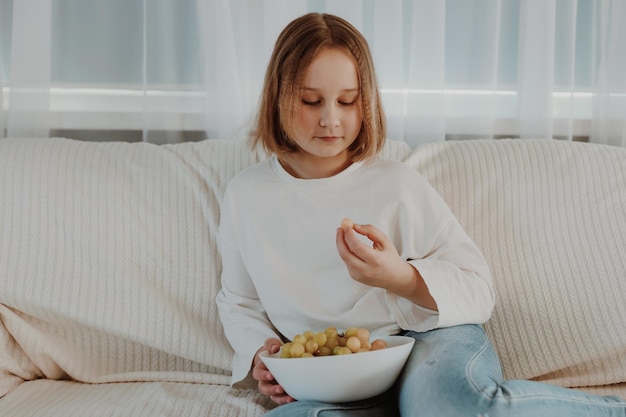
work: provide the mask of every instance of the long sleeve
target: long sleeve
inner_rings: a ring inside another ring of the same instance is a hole
[[[222,265],[221,289],[217,296],[217,303],[221,321],[224,327],[225,334],[231,345],[237,347],[233,360],[233,371],[232,382],[234,386],[244,388],[251,382],[248,375],[255,354],[268,337],[278,337],[277,333],[269,320],[259,299],[256,290],[246,269],[239,251],[234,242],[231,207],[229,203],[229,197],[227,192],[222,209],[219,237]]]
[[[401,250],[401,256],[406,259],[419,271],[438,307],[438,313],[416,305],[408,300],[392,294],[387,294],[387,300],[401,328],[419,331],[470,323],[484,323],[490,317],[495,301],[490,272],[486,260],[480,250],[466,233],[447,205],[432,186],[425,181],[420,175],[409,182],[419,191],[409,190],[405,198],[413,203],[404,205],[400,223],[409,227],[395,239]],[[431,230],[431,233],[416,236],[412,233],[416,230]],[[430,226],[425,226],[422,222],[429,222]]]
[[[419,271],[438,307],[438,312],[434,313],[403,298],[388,294],[388,301],[394,310],[401,328],[421,331],[469,323],[483,323],[488,320],[492,312],[495,302],[490,273],[480,251],[467,237],[459,225],[452,219],[441,232],[431,254],[427,257],[408,261]]]

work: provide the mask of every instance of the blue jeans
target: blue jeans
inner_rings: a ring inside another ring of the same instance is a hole
[[[477,325],[464,325],[421,333],[407,331],[406,335],[414,338],[416,342],[402,374],[393,388],[383,395],[368,400],[337,404],[330,404],[312,401],[298,401],[277,407],[266,414],[266,417],[430,417],[497,417],[501,416],[564,417],[626,417],[626,401],[616,397],[603,397],[539,382],[518,380],[504,381],[498,358],[482,328]]]

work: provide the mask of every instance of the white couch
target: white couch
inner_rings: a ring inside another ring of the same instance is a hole
[[[226,183],[235,173],[264,156],[249,151],[244,141],[213,140],[172,145],[86,142],[60,139],[0,139],[0,417],[137,416],[258,416],[272,404],[255,392],[230,389],[231,350],[223,335],[214,301],[219,286],[220,260],[216,239],[220,203]],[[497,292],[497,308],[485,327],[499,352],[506,377],[536,379],[595,392],[626,397],[626,148],[547,140],[480,140],[429,144],[412,149],[400,142],[388,142],[383,155],[405,161],[423,174],[436,187],[485,254],[491,266]]]

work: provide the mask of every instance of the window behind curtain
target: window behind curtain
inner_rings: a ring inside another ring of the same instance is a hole
[[[204,56],[206,42],[218,42],[216,22],[199,21],[198,0],[51,0],[51,59],[50,64],[51,110],[71,115],[54,119],[50,128],[63,135],[70,130],[85,132],[115,128],[130,131],[139,129],[205,131],[203,102],[211,93],[211,80],[217,79],[222,63],[216,58]],[[467,110],[470,119],[477,106],[470,106],[473,94],[501,94],[505,103],[513,106],[519,77],[520,12],[525,0],[448,0],[444,3],[445,11],[443,76],[447,107],[453,108],[455,118]],[[290,3],[278,0],[263,2],[239,0],[225,1],[208,1],[215,10],[228,8],[227,16],[236,30],[232,37],[239,66],[231,69],[238,76],[239,90],[246,112],[253,114],[273,39],[258,40],[272,23],[272,5],[303,4],[304,12],[359,8],[355,24],[369,40],[377,63],[388,115],[391,120],[404,118],[402,108],[394,101],[394,95],[410,96],[411,62],[410,51],[414,12],[418,1],[402,0],[386,3],[400,10],[397,23],[402,34],[401,45],[393,45],[399,56],[389,63],[389,46],[380,42],[380,29],[376,21],[381,3],[367,0],[308,0]],[[597,31],[599,2],[594,0],[556,0],[554,39],[555,56],[552,93],[564,92],[584,95],[576,111],[590,113],[587,94],[592,91],[599,55],[594,53],[600,41]],[[5,109],[11,78],[11,51],[13,0],[0,0],[0,80],[3,86]],[[446,129],[446,134],[464,132],[465,126],[461,123]],[[490,47],[496,40],[493,35],[494,19],[497,19],[497,56]],[[135,115],[121,119],[106,116],[113,113]],[[463,95],[457,104],[455,94]],[[514,134],[505,130],[499,134]],[[146,110],[153,115],[146,118]]]

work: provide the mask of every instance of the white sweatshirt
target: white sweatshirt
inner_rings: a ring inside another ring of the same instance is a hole
[[[320,331],[332,326],[343,329],[349,326],[368,327],[373,337],[398,333],[400,329],[421,331],[469,323],[483,323],[490,317],[494,302],[490,272],[482,253],[464,231],[446,204],[428,182],[412,168],[402,163],[381,158],[354,164],[335,176],[321,179],[296,179],[286,172],[274,156],[239,173],[229,183],[222,203],[220,229],[220,247],[223,265],[221,288],[217,298],[219,312],[227,337],[235,352],[232,381],[234,387],[248,377],[254,355],[267,338],[284,336],[289,339],[305,330]],[[401,257],[407,260],[419,271],[438,307],[438,312],[427,309],[380,288],[367,286],[352,279],[338,253],[335,242],[336,230],[346,216],[359,224],[371,224],[382,230],[394,243]]]

